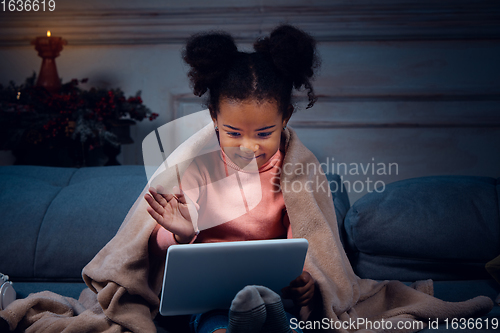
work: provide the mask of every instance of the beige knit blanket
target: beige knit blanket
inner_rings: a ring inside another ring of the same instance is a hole
[[[286,142],[286,151],[283,163],[288,166],[281,176],[282,190],[294,237],[308,239],[309,245],[305,268],[315,279],[320,296],[310,308],[302,308],[301,316],[303,320],[324,320],[326,331],[347,332],[415,332],[419,326],[399,330],[397,325],[405,324],[409,327],[420,319],[427,324],[429,319],[460,318],[484,315],[491,310],[493,303],[490,298],[479,296],[468,301],[455,303],[445,302],[433,297],[432,281],[420,281],[409,287],[398,281],[386,281],[380,282],[360,278],[355,275],[340,242],[335,212],[326,177],[320,172],[311,172],[313,165],[319,170],[319,163],[313,154],[301,143],[292,129],[285,130]],[[143,333],[156,331],[153,319],[158,312],[164,263],[149,255],[148,242],[151,233],[156,224],[146,211],[145,188],[129,212],[116,235],[83,270],[83,278],[89,288],[83,291],[78,301],[49,292],[41,292],[16,301],[0,314],[12,330],[19,329],[28,332],[130,332]],[[199,151],[210,136],[214,135],[213,126],[209,126],[200,131],[190,147],[184,149]],[[156,181],[166,184],[173,182],[174,172],[165,172]],[[294,172],[307,165],[309,172]],[[366,326],[359,318],[366,318]]]

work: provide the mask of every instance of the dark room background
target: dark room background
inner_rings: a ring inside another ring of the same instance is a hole
[[[322,65],[314,85],[319,98],[314,108],[305,111],[299,95],[297,102],[299,109],[290,122],[304,143],[315,153],[319,160],[354,186],[349,193],[352,202],[372,189],[375,182],[379,185],[417,176],[453,174],[500,177],[500,2],[464,0],[383,0],[375,1],[309,0],[249,0],[241,1],[219,0],[210,1],[194,0],[173,1],[91,0],[81,1],[55,0],[55,11],[21,12],[0,11],[0,84],[7,86],[11,80],[18,84],[40,70],[41,60],[30,41],[50,30],[53,36],[59,36],[68,41],[55,62],[62,81],[89,78],[81,87],[121,88],[127,97],[141,90],[143,104],[159,115],[154,121],[145,120],[129,127],[133,143],[122,145],[118,161],[122,164],[142,164],[142,139],[154,129],[178,117],[201,110],[203,100],[191,93],[180,51],[186,38],[193,33],[205,30],[226,30],[234,35],[241,48],[250,50],[252,42],[280,23],[291,23],[310,33],[318,40]],[[14,164],[16,160],[9,150],[1,150],[0,165]]]

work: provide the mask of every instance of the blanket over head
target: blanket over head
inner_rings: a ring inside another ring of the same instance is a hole
[[[480,316],[489,312],[493,305],[492,299],[482,296],[463,302],[450,303],[432,297],[432,281],[421,281],[409,286],[397,281],[377,281],[359,278],[354,273],[340,242],[335,212],[329,186],[316,158],[299,140],[293,130],[288,127],[285,131],[285,154],[280,182],[294,237],[308,239],[309,246],[304,270],[308,271],[316,281],[318,296],[312,305],[301,310],[301,320],[329,318],[327,331],[345,332],[356,331],[413,332],[424,327],[414,326],[410,329],[397,329],[398,322],[415,322],[419,320]],[[82,292],[79,301],[49,292],[33,294],[22,300],[17,300],[5,310],[0,312],[0,325],[7,323],[11,330],[20,329],[29,332],[156,332],[154,318],[158,312],[164,265],[163,261],[149,253],[148,242],[156,223],[146,211],[147,203],[143,198],[147,190],[147,185],[130,210],[117,233],[83,270],[83,278],[88,287]],[[183,145],[185,150],[200,151],[210,136],[215,135],[213,126],[207,126],[197,133],[190,146]],[[165,184],[176,184],[177,172],[163,172],[156,181]],[[376,329],[358,322],[358,318],[386,323]]]

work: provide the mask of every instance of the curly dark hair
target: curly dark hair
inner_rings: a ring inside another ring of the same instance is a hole
[[[284,119],[288,119],[294,110],[287,107],[291,102],[293,88],[299,90],[303,85],[307,92],[309,103],[307,108],[311,108],[317,99],[311,84],[315,69],[319,67],[320,62],[316,49],[316,42],[311,36],[295,27],[288,25],[280,25],[273,30],[268,37],[262,38],[256,41],[253,46],[255,51],[250,53],[238,51],[233,38],[230,34],[223,32],[212,32],[197,34],[189,38],[182,54],[184,61],[191,66],[188,76],[191,82],[194,94],[200,96],[209,91],[207,103],[213,118],[217,118],[220,97],[241,101],[250,98],[255,98],[260,101],[269,100],[275,100]]]

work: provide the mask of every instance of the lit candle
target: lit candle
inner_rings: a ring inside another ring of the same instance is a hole
[[[41,36],[32,41],[31,44],[35,45],[35,49],[38,51],[38,55],[43,59],[36,85],[44,87],[50,92],[57,92],[61,86],[61,84],[55,63],[55,58],[59,55],[67,41],[62,39],[62,37],[51,36],[51,32],[47,30],[47,36]]]

